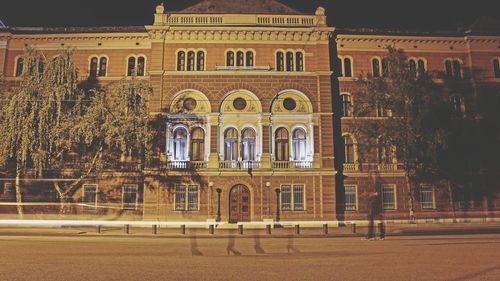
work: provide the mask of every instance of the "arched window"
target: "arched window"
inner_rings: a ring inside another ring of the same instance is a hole
[[[186,70],[189,71],[194,71],[195,69],[195,52],[193,51],[189,51],[187,54],[187,66]]]
[[[493,61],[494,77],[496,78],[500,78],[500,59],[494,59]]]
[[[294,71],[294,56],[293,52],[287,52],[286,55],[286,71]]]
[[[242,51],[238,51],[236,54],[236,66],[244,66],[244,53]]]
[[[341,96],[342,104],[342,116],[345,117],[352,117],[352,100],[350,95],[346,94],[342,94]]]
[[[127,72],[127,76],[132,76],[136,74],[136,58],[134,57],[129,57],[128,62]]]
[[[377,117],[389,117],[390,113],[389,113],[390,111],[385,108],[382,104],[377,102],[376,105],[376,113]]]
[[[373,77],[380,77],[381,73],[380,68],[380,60],[377,58],[373,58],[372,61],[372,71]]]
[[[234,57],[235,59],[234,52],[232,51],[228,51],[226,54],[226,65],[229,66],[234,66]]]
[[[296,55],[296,71],[304,71],[304,67],[303,54],[302,52],[297,52]]]
[[[238,156],[237,154],[238,134],[237,130],[233,128],[229,128],[225,131],[224,136],[224,160],[229,161],[233,161],[237,160]]]
[[[184,71],[185,69],[185,52],[183,51],[179,51],[177,54],[177,71]]]
[[[446,76],[454,78],[462,78],[462,62],[457,59],[449,59],[445,60],[445,72]]]
[[[24,58],[22,57],[18,57],[16,63],[15,76],[18,77],[22,75],[23,74],[24,66]]]
[[[287,129],[282,127],[282,128],[277,129],[275,133],[275,153],[276,161],[289,161],[289,134],[287,130]]]
[[[174,160],[183,161],[187,160],[187,132],[185,128],[180,127],[176,129],[175,128],[173,135],[174,146],[173,149],[173,158]]]
[[[463,114],[465,111],[465,105],[462,97],[458,95],[454,95],[450,97],[450,101],[452,109],[453,112],[457,114]]]
[[[410,59],[408,65],[409,63],[409,70],[412,77],[416,78],[417,76],[417,64],[415,60],[414,59]]]
[[[293,160],[298,161],[302,161],[306,160],[306,134],[305,130],[301,128],[298,128],[293,131],[292,136],[292,150]]]
[[[191,145],[190,154],[191,152],[190,159],[192,161],[203,161],[204,159],[204,139],[205,137],[203,129],[202,129],[198,127],[192,130],[191,137]]]
[[[247,51],[246,54],[246,66],[250,66],[248,67],[254,66],[254,53],[251,51]]]
[[[242,160],[247,161],[254,161],[255,159],[256,147],[256,135],[255,131],[251,128],[247,128],[242,131],[241,142],[241,144]]]
[[[107,72],[107,58],[105,57],[101,57],[99,63],[99,69],[98,76],[102,77],[106,76]]]
[[[96,57],[92,57],[90,61],[89,74],[89,76],[93,78],[97,77],[98,65],[98,58]]]
[[[350,58],[344,58],[343,61],[343,77],[352,77],[352,62]]]
[[[196,70],[199,71],[203,71],[204,69],[205,57],[205,53],[202,51],[198,51],[197,54],[197,66]]]
[[[387,58],[383,58],[382,61],[382,66],[381,64],[382,70],[382,76],[387,76],[389,70],[388,67],[389,67],[388,64],[388,60]]]
[[[349,135],[346,135],[343,137],[345,149],[344,154],[345,152],[345,163],[348,164],[354,164],[355,162],[354,154],[355,156],[354,148],[354,143],[352,139]]]
[[[387,142],[384,138],[380,137],[378,140],[378,160],[380,164],[392,164],[395,162],[396,156],[395,154],[396,150],[394,146]]]
[[[137,76],[144,76],[145,74],[145,57],[141,56],[140,55],[137,59]]]
[[[424,75],[426,71],[425,62],[423,59],[419,59],[418,62],[418,75],[422,76],[423,75]]]
[[[277,52],[276,55],[276,70],[279,71],[284,71],[284,56],[283,52]]]

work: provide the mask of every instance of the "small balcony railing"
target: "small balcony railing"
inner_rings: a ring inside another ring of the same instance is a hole
[[[229,160],[219,161],[219,168],[222,169],[253,169],[260,168],[262,164],[258,161],[245,161]]]
[[[359,171],[359,165],[355,163],[344,163],[343,166],[343,171],[346,172],[354,172]]]
[[[393,171],[397,171],[398,169],[398,165],[396,164],[387,164],[382,163],[378,164],[378,170],[382,172]]]
[[[203,161],[170,161],[168,162],[167,163],[167,168],[173,170],[185,170],[202,169],[207,168],[207,162]]]
[[[267,71],[271,70],[271,66],[217,66],[215,67],[216,71]]]
[[[310,161],[274,161],[272,167],[275,169],[308,169],[312,168],[312,162]]]

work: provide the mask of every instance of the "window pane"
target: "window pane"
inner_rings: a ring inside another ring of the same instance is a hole
[[[422,187],[421,194],[421,205],[423,209],[432,209],[434,208],[433,199],[433,191],[432,187]]]
[[[191,160],[194,161],[203,161],[204,159],[204,131],[200,128],[196,128],[192,131],[191,142],[192,142],[191,147]]]
[[[345,185],[345,210],[350,211],[357,210],[356,190],[356,186]]]
[[[197,71],[202,71],[204,70],[205,56],[204,52],[200,51],[198,51],[197,56]]]
[[[293,57],[293,53],[291,52],[287,52],[286,55],[286,71],[293,71],[294,69]]]
[[[226,60],[227,66],[234,66],[234,52],[230,51],[228,51],[226,55]]]
[[[135,75],[135,65],[136,61],[135,57],[131,57],[128,59],[128,63],[127,74],[128,76],[132,76]]]
[[[495,78],[500,78],[500,61],[499,59],[495,59],[493,62],[494,71],[495,75]]]
[[[349,58],[345,58],[344,61],[344,67],[343,74],[344,72],[344,77],[352,77],[352,70],[351,59]]]
[[[300,161],[301,161],[305,160],[306,156],[306,134],[304,130],[300,128],[293,130],[292,137],[292,138],[293,160]]]
[[[194,71],[195,69],[195,55],[194,51],[189,51],[187,55],[187,70],[190,71]]]
[[[284,56],[283,52],[277,52],[276,57],[276,67],[277,71],[284,71]]]
[[[281,210],[291,210],[291,186],[289,185],[282,185],[281,188]]]
[[[237,151],[238,135],[237,130],[233,128],[228,128],[230,129],[227,129],[224,135],[225,150],[224,151],[224,159],[228,161],[233,160],[237,160]]]
[[[277,162],[278,161],[287,161],[289,160],[289,156],[288,151],[289,141],[288,143],[289,138],[287,129],[283,128],[280,128],[276,130],[275,137],[275,143],[276,149],[275,153]]]
[[[418,59],[418,74],[421,75],[425,74],[426,70],[425,68],[425,64],[424,60],[420,59],[419,61]]]
[[[450,60],[446,60],[445,63],[445,72],[447,76],[452,77],[453,73],[452,72],[452,64]]]
[[[185,70],[185,52],[181,51],[177,53],[177,71],[181,71]]]
[[[186,186],[182,185],[178,185],[176,186],[175,203],[175,210],[185,210],[186,204]]]
[[[137,76],[144,76],[145,74],[145,57],[139,56],[137,62]]]
[[[24,57],[23,59],[22,57],[17,59],[16,67],[16,71],[15,76],[18,77],[22,75],[24,66]]]
[[[188,210],[192,211],[194,210],[198,210],[198,195],[199,189],[197,185],[189,185],[188,188]]]
[[[299,211],[304,210],[304,185],[294,185],[293,188],[293,192],[294,209],[295,211]]]
[[[96,57],[92,57],[94,58],[91,58],[89,74],[90,77],[95,78],[97,75],[98,62],[98,58]]]
[[[462,76],[461,64],[460,61],[456,60],[454,60],[453,63],[453,76],[456,78],[461,78]]]
[[[380,77],[380,63],[378,59],[373,59],[372,62],[372,72],[374,77]]]
[[[351,96],[346,94],[342,94],[344,95],[341,95],[342,103],[342,113],[344,117],[351,117],[352,115],[352,109]]]
[[[243,130],[242,135],[242,160],[247,161],[254,161],[255,159],[255,151],[256,135],[255,131],[251,128],[247,128]]]
[[[382,61],[382,74],[384,77],[387,76],[388,72],[388,60],[385,58],[383,58]]]
[[[244,53],[242,51],[238,51],[236,54],[236,65],[239,66],[244,66]]]
[[[87,205],[94,206],[95,208],[97,201],[97,185],[85,185],[83,186],[84,190],[83,203]]]
[[[351,137],[349,136],[344,136],[345,152],[345,163],[351,164],[354,163],[354,144]]]
[[[416,77],[417,75],[417,66],[415,60],[411,59],[410,61],[409,59],[409,70],[412,77]]]
[[[97,74],[101,77],[106,76],[107,70],[107,58],[103,57],[101,59],[100,57],[99,74]]]
[[[138,189],[137,185],[124,185],[123,188],[123,208],[126,209],[130,209],[135,210],[137,207],[137,197]]]
[[[253,52],[249,51],[247,51],[246,56],[246,66],[254,66],[254,56]]]
[[[182,128],[177,128],[174,132],[174,149],[173,147],[174,153],[174,160],[186,160],[187,152],[186,154],[187,137],[187,133],[186,129]]]
[[[303,68],[304,63],[303,58],[304,60],[303,56],[303,53],[301,52],[297,52],[296,55],[296,71],[303,71],[304,69],[303,70],[304,66]]]
[[[387,210],[395,209],[395,197],[394,186],[390,185],[383,185],[382,188],[383,208]]]

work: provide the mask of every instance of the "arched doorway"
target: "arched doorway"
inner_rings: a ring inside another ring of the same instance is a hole
[[[250,221],[250,194],[249,190],[246,186],[239,184],[231,188],[229,196],[229,223],[245,222]]]

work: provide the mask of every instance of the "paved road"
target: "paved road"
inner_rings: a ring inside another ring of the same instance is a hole
[[[390,237],[383,241],[369,241],[358,238],[215,238],[202,239],[189,238],[91,237],[19,236],[0,236],[0,280],[193,280],[500,280],[500,234],[462,235],[405,237]]]

